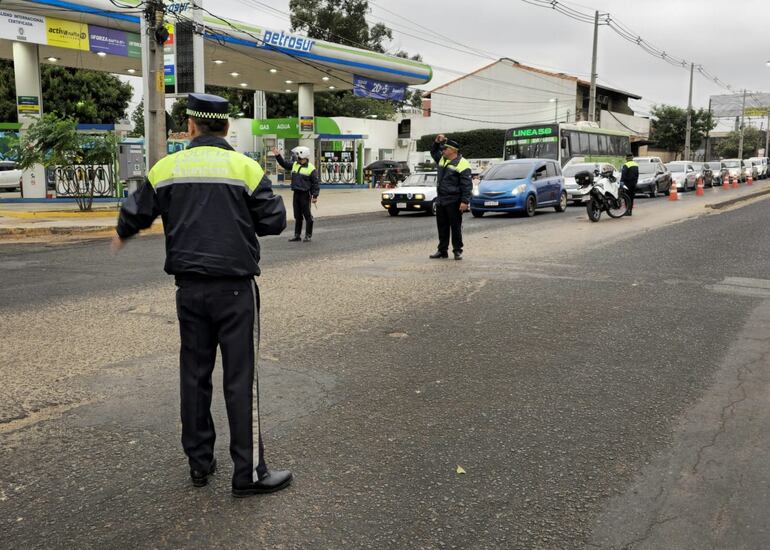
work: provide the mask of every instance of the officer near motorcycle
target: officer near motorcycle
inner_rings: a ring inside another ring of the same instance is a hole
[[[634,203],[634,199],[639,176],[639,166],[633,159],[633,155],[629,154],[626,157],[626,163],[622,166],[621,173],[620,183],[628,189],[629,202],[626,216],[632,216],[632,212]]]
[[[122,205],[112,246],[113,253],[119,251],[132,236],[149,227],[158,216],[162,216],[166,248],[165,272],[175,276],[177,314],[180,325],[181,349],[180,354],[182,445],[188,458],[192,485],[202,487],[217,468],[214,455],[215,429],[210,410],[212,395],[212,377],[218,346],[222,352],[223,387],[230,430],[230,452],[234,465],[232,495],[242,497],[278,491],[291,484],[292,472],[268,469],[265,461],[259,410],[257,359],[259,336],[259,291],[254,278],[259,275],[260,248],[257,236],[280,234],[286,228],[286,212],[281,198],[273,193],[270,180],[257,162],[233,150],[227,141],[229,104],[223,97],[205,94],[189,94],[188,99],[188,130],[192,139],[186,149],[162,158],[149,171],[142,187],[128,198]]]
[[[314,220],[311,211],[311,203],[317,203],[320,188],[317,170],[310,161],[311,152],[309,148],[304,146],[299,146],[291,150],[293,162],[287,162],[276,147],[272,150],[278,164],[291,173],[291,188],[294,192],[293,199],[293,207],[295,222],[295,228],[294,237],[288,240],[292,242],[301,242],[301,234],[304,220],[306,225],[304,242],[311,242],[312,237]]]
[[[436,137],[431,149],[431,155],[437,165],[437,182],[436,217],[439,240],[437,251],[429,257],[435,259],[448,258],[448,249],[451,231],[454,260],[462,260],[463,245],[462,234],[462,214],[468,210],[472,192],[471,165],[459,152],[460,146],[456,141],[447,138],[441,134]]]

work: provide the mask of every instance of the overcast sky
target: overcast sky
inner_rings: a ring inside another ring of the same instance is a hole
[[[457,77],[441,67],[468,72],[489,63],[492,57],[509,57],[523,63],[588,79],[590,74],[592,38],[592,25],[575,21],[555,11],[530,5],[521,0],[426,1],[404,0],[372,0],[369,23],[383,22],[394,30],[389,49],[421,54],[425,62],[434,66],[434,78],[427,89]],[[770,90],[770,68],[765,64],[770,58],[770,0],[583,0],[566,4],[584,12],[607,12],[643,38],[674,56],[698,63],[735,89]],[[666,103],[686,106],[690,71],[675,67],[644,52],[641,48],[622,39],[604,25],[599,31],[598,75],[601,83],[644,96],[634,106],[640,114],[647,114],[652,104]],[[288,0],[203,0],[206,8],[217,14],[262,26],[289,30],[288,17],[272,11],[263,4],[288,14]],[[707,107],[710,94],[730,93],[695,72],[693,102],[695,107]],[[441,45],[455,42],[488,53],[466,54],[445,48]],[[432,35],[416,26],[421,25],[453,40]]]

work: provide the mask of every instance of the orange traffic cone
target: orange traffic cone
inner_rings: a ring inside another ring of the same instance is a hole
[[[703,178],[699,177],[696,184],[696,196],[703,196],[704,194],[704,189]]]
[[[728,190],[729,188],[729,176],[727,175],[725,175],[723,179],[723,183],[722,186],[723,190]]]
[[[749,186],[753,185],[753,179],[752,175],[749,175],[747,179],[747,185],[749,185]]]
[[[732,188],[734,189],[738,189],[739,187],[739,181],[738,177],[734,177],[732,183]]]
[[[675,201],[679,199],[678,194],[676,181],[672,180],[671,185],[669,193],[669,200],[671,201]]]

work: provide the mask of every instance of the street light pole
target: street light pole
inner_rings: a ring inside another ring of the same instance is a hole
[[[692,119],[692,101],[693,85],[694,63],[691,63],[691,69],[689,89],[689,95],[687,112],[686,125],[685,150],[685,156],[684,160],[691,160],[691,141]]]
[[[555,103],[554,122],[558,124],[558,98],[553,98],[549,100],[549,102],[553,102]]]
[[[164,51],[163,52],[164,24],[163,19],[165,7],[160,0],[147,0],[144,16],[141,20],[141,33],[145,131],[144,136],[148,170],[162,158],[166,155],[167,139],[165,112]]]

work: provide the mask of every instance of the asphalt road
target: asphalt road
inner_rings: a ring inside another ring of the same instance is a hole
[[[638,504],[626,496],[651,465],[675,448],[698,450],[698,442],[678,440],[678,426],[692,408],[707,402],[716,381],[731,365],[731,349],[763,298],[713,290],[728,276],[763,280],[770,271],[770,227],[765,223],[770,202],[760,201],[732,211],[660,225],[652,222],[653,210],[673,205],[641,203],[634,218],[589,224],[582,209],[523,218],[467,219],[467,260],[430,262],[432,218],[359,216],[322,222],[311,245],[289,245],[283,237],[264,240],[262,390],[268,463],[293,469],[297,480],[290,490],[268,497],[235,501],[230,497],[226,426],[221,396],[215,396],[220,471],[206,489],[192,489],[179,443],[176,332],[171,283],[161,270],[162,240],[153,237],[137,240],[118,260],[105,255],[105,241],[46,246],[5,245],[2,250],[0,393],[4,405],[0,423],[0,527],[7,547],[60,547],[500,548],[644,547],[661,518],[628,522]],[[701,431],[718,430],[717,421],[702,420]],[[628,512],[625,522],[607,515],[618,508]]]

